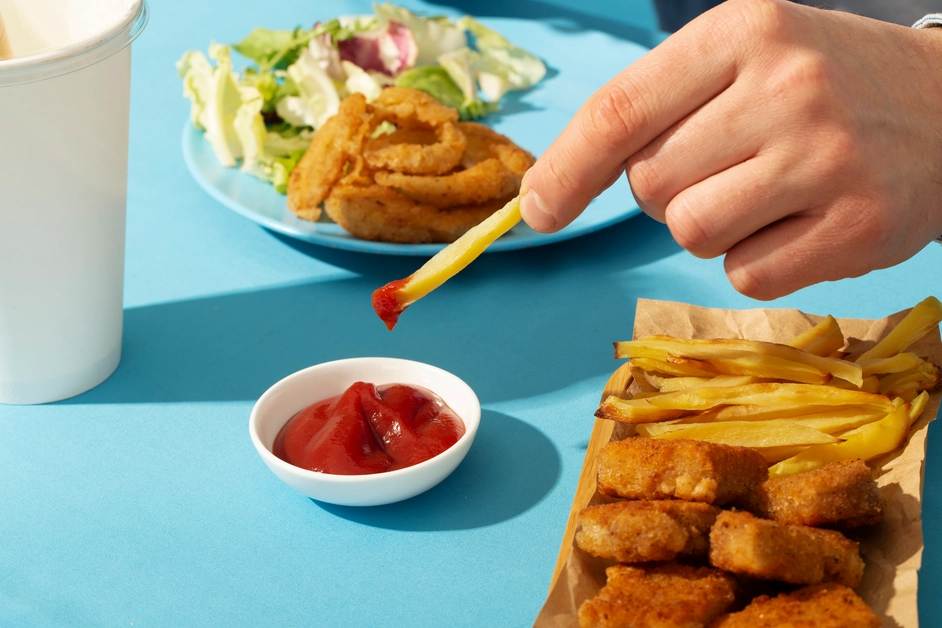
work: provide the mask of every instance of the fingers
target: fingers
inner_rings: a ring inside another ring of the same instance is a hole
[[[527,174],[521,187],[521,213],[528,224],[538,231],[551,232],[565,227],[622,171],[628,158],[682,119],[728,87],[735,78],[736,64],[735,47],[728,41],[717,41],[718,33],[709,26],[711,20],[695,20],[621,73],[587,100],[560,135],[537,161]]]
[[[682,191],[671,200],[664,211],[665,221],[676,241],[697,257],[710,258],[724,254],[737,243],[770,224],[807,209],[817,202],[812,189],[805,185],[801,173],[791,167],[791,162],[776,154],[765,154],[724,170]]]
[[[757,156],[777,133],[765,107],[758,111],[750,106],[756,97],[751,81],[740,78],[734,85],[675,125],[631,157],[626,166],[627,176],[633,193],[641,208],[652,217],[661,222],[665,222],[665,211],[669,203],[681,192],[714,175]]]
[[[737,244],[727,254],[723,264],[728,278],[735,289],[746,296],[761,300],[771,300],[819,282],[863,275],[870,268],[862,258],[856,258],[844,248],[832,245],[839,240],[839,234],[832,234],[833,239],[826,237],[830,229],[825,229],[816,215],[795,215],[772,225]]]

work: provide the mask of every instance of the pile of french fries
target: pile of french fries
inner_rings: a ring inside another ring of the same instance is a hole
[[[915,306],[881,341],[860,356],[846,355],[844,334],[831,315],[787,344],[731,339],[700,340],[655,336],[615,343],[616,358],[628,358],[638,390],[630,400],[612,396],[603,401],[595,416],[634,424],[639,435],[661,439],[691,439],[756,448],[769,461],[771,477],[781,477],[807,471],[831,462],[855,458],[869,460],[902,446],[928,400],[928,392],[942,385],[940,367],[906,350],[942,322],[942,302],[931,296]]]

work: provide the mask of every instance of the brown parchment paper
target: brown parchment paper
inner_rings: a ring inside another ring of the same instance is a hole
[[[886,502],[883,522],[852,537],[861,542],[861,552],[866,564],[865,576],[857,592],[883,620],[885,628],[916,628],[918,624],[917,597],[917,577],[922,555],[921,504],[927,425],[937,415],[942,392],[931,393],[927,407],[913,428],[904,448],[870,462]],[[705,308],[680,303],[640,299],[637,305],[633,338],[662,333],[684,338],[743,338],[768,341],[786,342],[816,324],[823,317],[789,309],[726,310]],[[568,628],[578,626],[577,609],[583,601],[595,595],[604,583],[604,568],[612,563],[587,555],[573,544],[574,527],[570,525],[566,531],[560,556],[568,556],[555,578],[547,599],[534,624],[534,628]],[[905,315],[904,311],[880,320],[838,319],[851,354],[859,354],[872,346]],[[942,342],[937,328],[909,350],[942,366]],[[579,503],[579,489],[573,507],[573,513],[590,504],[610,501],[594,489],[595,476],[583,475],[579,486],[591,481],[592,488],[581,492],[591,496],[586,503]],[[632,427],[617,423],[613,430],[597,424],[593,433],[615,440],[630,436]],[[589,452],[596,451],[590,441]]]

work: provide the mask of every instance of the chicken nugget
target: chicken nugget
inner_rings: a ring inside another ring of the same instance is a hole
[[[708,504],[673,500],[657,501],[631,501],[594,505],[586,508],[579,513],[575,541],[580,548],[593,555],[626,563],[672,560],[679,556],[706,556],[708,552],[709,532],[720,510]]]
[[[768,478],[767,462],[757,451],[747,448],[683,439],[673,440],[661,440],[642,437],[634,437],[605,444],[599,455],[598,488],[603,494],[631,499],[681,499],[721,505],[742,497]]]
[[[810,471],[786,477],[771,479],[758,486],[754,492],[747,496],[743,506],[755,515],[785,523],[814,526],[825,526],[847,529],[859,526],[879,523],[882,518],[883,498],[869,468],[861,459],[853,459],[829,464]]]
[[[728,611],[736,600],[736,582],[733,576],[714,569],[668,563],[641,567],[618,565],[606,568],[607,583],[595,597],[582,603],[578,612],[580,628],[704,628],[715,618]]]
[[[791,593],[781,594],[773,598],[764,595],[756,598],[742,611],[722,616],[713,623],[710,628],[880,628],[881,621],[858,595],[848,587],[833,583],[803,587]]]
[[[710,534],[710,563],[720,569],[757,578],[805,585],[834,582],[854,588],[860,584],[864,569],[858,545],[839,532],[760,519],[745,511],[724,511],[719,514]]]

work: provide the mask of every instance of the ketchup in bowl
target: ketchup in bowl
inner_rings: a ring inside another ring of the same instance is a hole
[[[279,432],[274,442],[273,453],[279,458],[297,467],[330,474],[345,475],[373,474],[408,467],[432,458],[455,444],[465,432],[464,422],[437,395],[423,388],[400,384],[391,384],[378,387],[364,382],[357,382],[340,395],[314,403],[292,417]]]

